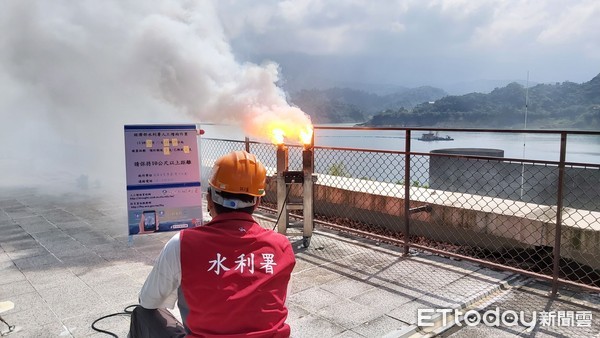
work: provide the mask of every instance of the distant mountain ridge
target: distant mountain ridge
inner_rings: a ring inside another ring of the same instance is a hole
[[[600,74],[589,81],[581,84],[570,82],[550,84],[538,84],[530,88],[526,88],[522,85],[515,82],[511,83],[504,87],[494,89],[489,94],[473,93],[457,96],[446,96],[433,102],[424,102],[415,106],[411,109],[402,108],[396,109],[388,109],[371,117],[363,126],[445,127],[470,128],[523,128],[527,96],[527,128],[559,128],[600,129]]]
[[[403,108],[412,108],[423,102],[433,101],[448,95],[442,89],[426,86],[415,88],[399,88],[393,93],[385,95],[380,95],[356,89],[344,88],[316,89],[304,89],[288,95],[290,103],[297,106],[312,117],[313,123],[326,123],[363,122],[373,115],[386,110],[395,110]]]

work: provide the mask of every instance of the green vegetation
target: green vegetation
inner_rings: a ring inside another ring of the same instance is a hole
[[[422,184],[420,181],[416,180],[414,180],[413,179],[411,187],[412,186],[413,187],[421,187],[427,189],[429,188],[429,185],[425,183],[426,184]]]
[[[342,163],[335,163],[330,166],[328,170],[328,174],[334,176],[346,177],[350,177],[350,176],[345,167]]]
[[[421,187],[427,189],[429,188],[429,185],[427,183],[423,184],[418,180],[413,180],[411,184],[412,187]],[[402,180],[398,180],[394,182],[396,183],[394,184],[400,185],[404,185],[404,181]]]
[[[460,96],[447,96],[432,103],[422,103],[410,110],[403,108],[392,110],[387,110],[375,115],[364,125],[371,126],[434,127],[451,127],[468,128],[472,127],[491,128],[523,128],[525,111],[526,88],[518,83],[512,83],[502,88],[497,88],[488,94],[472,93]],[[569,128],[596,129],[600,128],[600,74],[590,81],[582,84],[567,82],[552,84],[540,84],[528,89],[527,128]]]
[[[424,86],[416,88],[406,88],[387,95],[378,95],[359,90],[344,88],[334,88],[323,90],[303,90],[290,94],[290,101],[311,116],[313,123],[340,123],[349,122],[354,123],[366,121],[369,117],[384,110],[396,110],[405,107],[411,108],[421,103],[438,99],[447,95],[442,89]]]

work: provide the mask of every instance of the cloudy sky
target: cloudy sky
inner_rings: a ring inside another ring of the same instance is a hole
[[[553,1],[547,0],[403,0],[394,1],[340,0],[240,1],[218,1],[218,10],[227,35],[238,57],[256,61],[270,59],[279,63],[283,74],[290,81],[301,80],[309,85],[309,78],[343,82],[365,82],[409,85],[440,85],[484,79],[526,80],[528,70],[532,82],[588,81],[600,72],[600,0]]]
[[[288,1],[256,0],[98,0],[83,1],[61,0],[3,0],[0,20],[0,144],[5,145],[0,155],[0,184],[36,184],[66,177],[88,177],[93,181],[122,180],[124,167],[123,125],[127,124],[219,122],[240,124],[250,136],[257,136],[272,122],[294,126],[310,124],[306,115],[286,102],[286,87],[348,83],[352,84],[433,85],[448,89],[451,84],[479,80],[524,80],[528,71],[532,82],[588,81],[600,72],[600,0],[545,1],[533,0],[423,0],[387,1],[357,0],[294,0]]]

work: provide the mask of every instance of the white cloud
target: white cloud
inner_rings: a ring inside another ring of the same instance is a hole
[[[512,41],[520,39],[534,39],[537,32],[545,27],[552,18],[543,1],[533,1],[522,0],[518,1],[511,1],[497,2],[493,8],[493,14],[490,18],[489,22],[481,26],[475,28],[473,36],[473,42],[477,45],[499,47],[509,46]]]
[[[433,9],[437,7],[441,8],[441,12],[451,17],[455,20],[459,20],[467,18],[473,15],[477,15],[478,12],[483,8],[490,6],[491,1],[487,0],[474,1],[470,0],[431,0],[428,4],[428,8]]]
[[[528,64],[535,64],[545,69],[539,81],[548,79],[563,80],[566,72],[552,74],[549,70],[562,68],[555,65],[570,60],[575,79],[586,80],[597,74],[600,37],[599,2],[595,0],[576,0],[565,2],[546,0],[423,0],[368,1],[352,0],[325,1],[309,0],[279,2],[273,0],[257,2],[251,1],[218,2],[219,12],[236,51],[244,55],[268,58],[272,57],[285,64],[284,55],[293,54],[316,58],[325,57],[376,63],[387,66],[394,65],[421,64],[416,68],[427,69],[426,64],[443,64],[452,58],[454,67],[463,67],[465,76],[469,73],[487,78],[501,77],[525,73],[525,69],[510,69],[510,67],[529,67]],[[254,7],[260,7],[262,22],[259,30],[252,25],[241,25],[253,11],[259,11]],[[435,73],[441,77],[444,66]],[[411,76],[409,70],[402,75]]]
[[[418,0],[374,1],[344,0],[329,2],[318,0],[290,0],[278,2],[273,0],[269,2],[240,1],[218,2],[219,10],[231,39],[241,36],[252,39],[256,49],[266,52],[282,53],[288,51],[297,51],[303,47],[307,52],[337,54],[346,53],[350,44],[362,46],[364,53],[389,49],[390,45],[378,45],[368,43],[374,37],[378,41],[378,34],[389,32],[412,34],[408,39],[440,37],[435,46],[447,46],[457,42],[444,38],[458,36],[476,45],[504,47],[516,40],[528,40],[534,42],[558,44],[565,43],[572,37],[592,39],[596,37],[600,2],[593,0],[583,0],[561,3],[545,0]],[[316,38],[314,32],[321,32],[322,37]],[[429,30],[436,34],[416,36],[416,34],[428,34]],[[315,40],[308,44],[307,37]],[[325,35],[333,35],[330,39]]]
[[[278,11],[284,20],[293,24],[300,23],[308,16],[314,13],[318,13],[322,10],[323,6],[320,0],[289,0],[278,3]]]
[[[569,43],[575,41],[587,40],[587,42],[598,45],[600,42],[600,2],[594,0],[590,0],[579,3],[571,3],[562,11],[560,15],[553,19],[552,23],[543,29],[539,35],[539,41],[548,44],[554,44]]]
[[[397,33],[401,33],[406,31],[406,25],[398,21],[393,21],[395,22],[391,22],[390,27],[390,31],[393,32]]]

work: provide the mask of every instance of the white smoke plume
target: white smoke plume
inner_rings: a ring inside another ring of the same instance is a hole
[[[278,80],[277,64],[241,64],[236,61],[211,1],[164,0],[151,2],[118,0],[84,1],[4,0],[0,13],[0,103],[0,139],[3,149],[0,153],[0,184],[41,184],[76,176],[89,177],[92,183],[96,181],[124,184],[124,159],[123,124],[224,122],[242,124],[249,136],[266,136],[261,129],[264,122],[276,120],[287,124],[310,125],[309,117],[298,109],[287,104],[284,93],[275,84]]]

